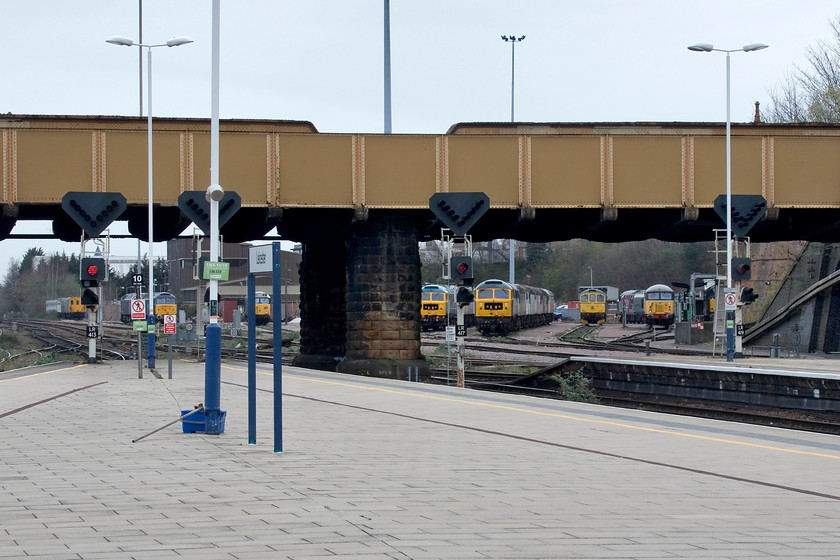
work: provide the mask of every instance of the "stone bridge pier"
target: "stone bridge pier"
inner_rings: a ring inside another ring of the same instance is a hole
[[[402,213],[386,211],[370,211],[366,219],[348,223],[341,236],[314,237],[305,241],[301,266],[301,352],[294,364],[354,374],[401,379],[415,378],[428,379],[429,368],[420,350],[420,301],[421,279],[417,224]]]

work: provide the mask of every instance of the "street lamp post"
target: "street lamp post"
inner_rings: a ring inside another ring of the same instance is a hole
[[[514,122],[514,108],[515,58],[515,44],[524,40],[526,36],[524,35],[519,37],[502,35],[502,40],[511,44],[511,122]],[[511,238],[509,241],[509,281],[512,285],[515,281],[515,240]]]
[[[690,51],[699,52],[724,52],[726,56],[726,240],[726,251],[727,291],[732,292],[732,274],[731,270],[732,250],[731,181],[731,131],[730,102],[730,52],[751,52],[767,48],[768,45],[761,43],[751,43],[739,49],[718,49],[708,43],[698,43],[687,47]],[[735,345],[734,332],[735,311],[727,310],[726,318],[727,362],[734,361],[734,349]]]
[[[153,252],[154,237],[153,232],[153,154],[152,131],[152,49],[158,47],[175,47],[194,42],[190,38],[182,36],[173,38],[161,44],[151,44],[135,43],[132,39],[120,36],[112,36],[105,41],[108,43],[127,47],[135,46],[147,49],[147,115],[148,159],[148,239],[149,307],[147,312],[150,316],[148,322],[153,325],[155,318],[154,289]],[[153,329],[148,332],[148,363],[150,370],[155,368],[155,333]]]
[[[527,37],[524,35],[519,37],[502,35],[502,40],[511,44],[511,122],[514,122],[514,88],[515,66],[515,44],[522,41]]]

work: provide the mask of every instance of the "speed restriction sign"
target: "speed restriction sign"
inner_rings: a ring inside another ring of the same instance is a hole
[[[165,314],[164,317],[164,334],[176,334],[176,318],[174,314]]]

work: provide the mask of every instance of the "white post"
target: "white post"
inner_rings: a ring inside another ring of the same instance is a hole
[[[147,313],[151,314],[154,321],[155,313],[154,295],[153,250],[154,237],[153,220],[153,158],[152,97],[152,48],[148,46],[147,67],[147,84],[148,88],[147,101],[148,112],[147,119],[148,153],[148,255],[149,293],[149,301]],[[155,334],[152,329],[148,335],[149,346],[147,351],[149,358],[149,368],[153,369],[155,365],[154,349],[155,345]]]
[[[219,0],[214,0],[212,7],[212,38],[211,59],[211,160],[210,179],[211,185],[219,185],[219,80],[220,64],[219,60],[220,48],[220,4]],[[210,201],[210,262],[218,262],[220,250],[219,233],[219,201],[213,197]],[[209,299],[212,308],[214,302],[218,302],[218,279],[211,279]],[[218,308],[214,314],[211,308],[210,319],[211,324],[218,322]]]

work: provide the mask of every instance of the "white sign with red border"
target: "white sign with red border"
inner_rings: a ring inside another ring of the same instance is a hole
[[[727,311],[736,310],[736,295],[734,291],[726,291],[724,295],[725,310]]]
[[[131,301],[131,320],[144,320],[146,317],[146,304],[145,300],[139,299],[135,299]]]
[[[164,334],[176,334],[176,319],[174,314],[165,314],[164,317]]]

